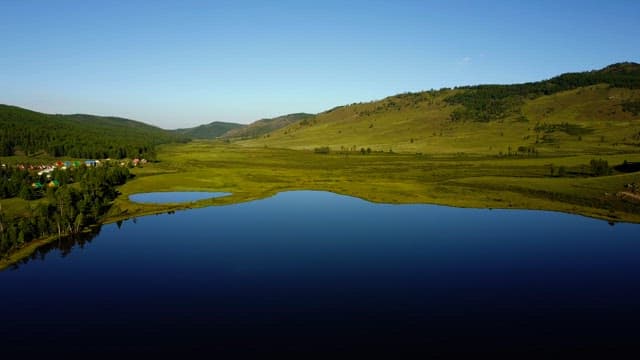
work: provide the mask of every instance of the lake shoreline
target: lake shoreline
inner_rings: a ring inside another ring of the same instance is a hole
[[[503,349],[506,340],[513,349],[528,349],[533,335],[538,346],[567,348],[595,337],[605,345],[631,344],[632,334],[624,325],[633,326],[640,289],[627,274],[638,272],[636,231],[639,225],[621,224],[612,228],[602,221],[555,212],[466,209],[426,205],[386,205],[323,191],[290,191],[258,201],[225,207],[215,206],[144,217],[101,228],[96,237],[81,237],[55,242],[38,250],[30,260],[1,275],[7,295],[6,332],[26,340],[36,333],[45,334],[42,349],[65,346],[60,340],[72,334],[79,344],[76,350],[105,349],[104,336],[115,332],[112,344],[138,351],[158,342],[158,329],[163,335],[157,349],[210,345],[213,338],[220,349],[249,343],[257,349],[277,349],[294,338],[300,350],[343,343],[344,339],[359,339],[353,348],[378,343],[390,348],[423,349],[426,342],[447,351],[462,342]]]
[[[87,233],[102,226],[135,218],[213,206],[225,206],[266,199],[282,193],[302,191],[309,191],[326,192],[359,199],[374,204],[405,205],[428,205],[467,209],[510,210],[521,211],[543,211],[563,213],[576,216],[581,216],[611,223],[640,223],[640,219],[627,220],[613,217],[600,213],[583,213],[575,211],[541,208],[495,207],[485,207],[458,205],[443,203],[399,202],[394,203],[384,202],[378,202],[370,199],[323,189],[282,189],[278,192],[261,194],[261,196],[247,196],[239,197],[234,194],[218,197],[213,197],[191,202],[162,204],[154,203],[140,203],[132,201],[127,196],[119,195],[114,201],[114,205],[118,204],[129,203],[126,210],[122,211],[112,208],[104,220],[85,229],[82,233]],[[30,242],[16,251],[0,259],[0,271],[4,271],[13,265],[32,255],[39,247],[49,244],[59,239],[58,235],[37,239]],[[208,192],[203,190],[194,190],[194,192]],[[132,207],[135,211],[129,211]]]

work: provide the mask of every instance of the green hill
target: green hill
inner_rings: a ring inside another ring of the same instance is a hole
[[[304,113],[297,113],[293,114],[290,114],[269,119],[262,119],[254,122],[248,125],[232,129],[223,135],[222,138],[233,139],[247,139],[256,138],[268,133],[313,117],[315,115]]]
[[[515,154],[524,155],[552,153],[558,155],[565,153],[609,153],[636,152],[640,150],[640,65],[635,63],[620,63],[595,71],[564,74],[545,81],[511,85],[485,85],[400,94],[377,101],[340,106],[254,139],[237,142],[242,145],[300,149],[328,147],[333,151],[369,149],[373,151],[416,152],[428,154],[459,153],[502,155]]]
[[[18,154],[29,155],[45,153],[51,156],[65,156],[83,158],[118,158],[142,156],[153,159],[155,145],[178,141],[187,141],[186,137],[140,122],[128,119],[77,114],[73,115],[54,115],[41,113],[13,106],[0,104],[0,156],[9,156]]]
[[[219,137],[231,130],[243,127],[245,125],[234,123],[224,122],[220,122],[216,121],[211,123],[190,128],[177,129],[173,131],[179,134],[195,139],[214,139]]]

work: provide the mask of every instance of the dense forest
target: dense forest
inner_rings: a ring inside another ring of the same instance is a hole
[[[462,108],[455,110],[450,118],[455,121],[477,121],[486,122],[506,117],[513,114],[524,100],[574,89],[581,87],[599,84],[608,84],[612,87],[635,89],[640,89],[640,64],[632,63],[619,63],[607,67],[601,70],[577,73],[568,73],[543,81],[509,85],[483,85],[457,88],[467,90],[451,96],[446,99],[447,103],[454,105],[462,105]],[[638,109],[632,105],[628,106],[630,111]]]
[[[184,142],[189,141],[185,136],[132,120],[110,117],[103,117],[87,115],[53,115],[36,112],[17,107],[0,104],[0,156],[9,156],[19,154],[31,155],[45,153],[53,157],[64,156],[79,158],[115,158],[119,159],[124,158],[143,157],[152,160],[155,156],[154,147],[159,144],[171,142]]]
[[[83,166],[67,170],[55,170],[50,177],[56,181],[54,186],[33,187],[32,184],[46,181],[35,173],[30,171],[4,168],[0,169],[0,186],[3,198],[15,196],[17,191],[20,196],[31,200],[42,198],[26,217],[10,217],[5,214],[0,203],[0,257],[8,254],[32,240],[54,235],[59,236],[77,234],[89,226],[99,223],[101,217],[109,210],[111,202],[117,195],[116,186],[124,184],[130,176],[129,170],[125,167],[105,165],[94,167]]]

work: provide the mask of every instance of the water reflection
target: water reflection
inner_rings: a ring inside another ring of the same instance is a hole
[[[57,252],[61,258],[64,258],[71,254],[73,250],[81,250],[100,234],[102,226],[98,225],[83,233],[60,237],[53,241],[38,247],[33,253],[10,266],[9,269],[16,269],[20,266],[36,260],[44,261],[48,253]],[[130,221],[133,225],[137,223],[137,218],[133,218],[122,220],[118,220],[115,224],[118,229],[122,229],[125,223]],[[176,212],[172,210],[165,213],[156,214],[151,216],[173,215]]]
[[[100,234],[102,226],[95,226],[89,231],[78,234],[60,237],[51,242],[38,247],[31,255],[22,259],[18,262],[10,266],[9,269],[16,269],[21,266],[33,261],[44,261],[51,252],[57,253],[59,257],[64,258],[71,254],[74,250],[81,250]]]

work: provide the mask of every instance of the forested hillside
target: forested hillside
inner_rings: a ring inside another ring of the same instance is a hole
[[[155,157],[154,146],[162,143],[187,141],[187,137],[143,123],[127,119],[86,115],[53,115],[36,112],[17,107],[0,104],[0,156],[9,156],[17,154],[31,155],[45,153],[51,156],[65,156],[81,158],[122,158],[142,157],[151,158]]]
[[[568,73],[543,81],[519,84],[505,85],[483,85],[458,88],[465,90],[444,99],[448,103],[454,105],[463,105],[462,109],[457,109],[451,114],[452,120],[489,121],[504,118],[513,113],[518,111],[519,105],[522,105],[524,100],[537,98],[546,95],[550,95],[579,88],[600,84],[607,84],[612,88],[640,89],[640,64],[632,63],[619,63],[607,67],[601,70],[577,73]]]

